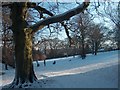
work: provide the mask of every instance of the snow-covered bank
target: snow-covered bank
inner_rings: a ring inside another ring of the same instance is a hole
[[[35,72],[38,78],[40,83],[38,84],[34,84],[30,87],[37,88],[41,88],[39,87],[48,88],[53,88],[57,87],[62,88],[74,87],[79,88],[88,88],[96,88],[94,87],[101,88],[105,88],[106,87],[111,88],[117,87],[118,71],[117,65],[118,63],[118,51],[113,51],[109,52],[106,52],[98,53],[98,55],[96,56],[89,54],[85,60],[83,60],[77,56],[75,58],[71,57],[59,58],[47,60],[46,65],[44,68],[43,61],[40,61],[40,67],[37,67],[36,62],[33,62],[35,70]],[[10,70],[4,70],[4,68],[3,67],[3,72],[5,72],[0,78],[2,77],[2,83],[0,83],[0,86],[3,86],[10,83],[14,78],[14,69],[10,68],[8,69]],[[53,64],[54,61],[56,61],[56,64]]]

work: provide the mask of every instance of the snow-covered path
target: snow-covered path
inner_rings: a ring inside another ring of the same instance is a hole
[[[47,80],[46,84],[45,84],[41,86],[45,88],[48,87],[54,88],[56,87],[61,88],[59,87],[65,88],[70,87],[79,88],[77,87],[84,88],[91,88],[98,87],[96,88],[105,87],[111,88],[109,87],[117,87],[118,71],[118,66],[117,68],[118,60],[118,51],[112,51],[110,52],[106,52],[100,53],[96,56],[90,55],[92,54],[87,55],[87,58],[84,60],[83,60],[77,56],[75,58],[71,57],[59,58],[55,59],[47,60],[46,67],[43,66],[43,61],[40,61],[40,67],[38,67],[36,66],[36,62],[32,62],[34,63],[35,72],[38,78],[38,79],[42,80],[41,79]],[[0,83],[0,87],[1,86],[8,84],[13,80],[14,76],[14,69],[11,68],[7,71],[6,72],[3,68],[3,72],[5,72],[5,74],[1,76],[0,75],[0,79],[2,76],[2,83]],[[53,62],[56,61],[56,64],[53,65]],[[39,88],[39,86],[34,86],[37,88]]]

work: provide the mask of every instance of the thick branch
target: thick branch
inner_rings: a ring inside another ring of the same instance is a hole
[[[32,3],[28,2],[27,4],[28,8],[32,8],[36,9],[40,14],[41,12],[47,14],[51,16],[53,16],[53,14],[51,12],[40,6],[37,6],[36,3]]]
[[[28,27],[34,30],[32,31],[35,32],[41,29],[45,26],[50,24],[58,22],[63,22],[61,21],[67,20],[71,17],[77,14],[78,14],[83,11],[89,6],[89,2],[83,2],[83,4],[81,4],[81,5],[77,7],[62,14],[50,17],[40,21],[37,23],[31,26]]]
[[[71,46],[72,42],[72,39],[69,34],[69,32],[67,27],[68,26],[63,23],[65,22],[63,22],[60,24],[64,27],[65,31],[70,43]]]
[[[2,2],[2,7],[11,7],[12,3],[8,2]]]

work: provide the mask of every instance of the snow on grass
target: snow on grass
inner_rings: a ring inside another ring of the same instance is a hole
[[[75,88],[79,87],[84,88],[91,88],[98,87],[96,88],[105,87],[111,88],[109,87],[117,87],[118,72],[117,68],[118,60],[118,51],[112,51],[110,52],[106,52],[98,53],[98,55],[96,56],[89,54],[87,55],[86,59],[82,60],[79,56],[73,57],[68,57],[52,59],[46,60],[46,67],[44,67],[43,62],[44,61],[39,61],[40,66],[38,68],[36,62],[33,62],[34,66],[35,72],[39,80],[39,82],[38,84],[34,84],[30,87],[40,88],[43,87],[45,88],[50,87],[54,88],[56,87],[67,88],[71,87]],[[10,83],[14,78],[14,69],[10,68],[8,69],[10,70],[4,70],[3,68],[3,72],[5,72],[5,74],[1,76],[0,77],[2,77],[2,83],[0,83],[0,86],[3,86]],[[54,61],[56,61],[56,64],[53,64]]]
[[[2,67],[3,70],[1,71],[5,74],[1,75],[0,74],[0,78],[2,78],[2,82],[0,82],[0,86],[1,86],[11,83],[14,78],[15,74],[15,72],[13,68],[12,67],[8,67],[8,70],[5,70],[4,68],[4,64],[2,64],[3,69]]]
[[[74,71],[74,69],[76,69],[87,68],[83,70],[84,69],[82,69],[85,73],[87,69],[87,71],[89,71],[94,69],[98,69],[103,67],[110,66],[113,64],[117,64],[118,62],[118,51],[112,51],[110,52],[106,52],[100,53],[96,56],[92,55],[87,55],[86,59],[83,60],[78,56],[74,58],[73,57],[63,58],[56,59],[54,60],[54,59],[50,61],[48,60],[47,59],[46,66],[45,68],[43,65],[43,61],[38,62],[40,63],[40,67],[35,67],[36,75],[37,73],[38,78],[40,77],[41,79],[41,76],[38,75],[42,75],[40,74],[45,75],[49,73],[56,73],[60,71],[62,72],[66,71],[65,72],[70,70]],[[53,61],[56,61],[56,64],[55,65],[51,64],[54,62]],[[34,65],[36,66],[36,62]],[[78,73],[80,73],[79,71]],[[40,72],[37,72],[38,71]]]

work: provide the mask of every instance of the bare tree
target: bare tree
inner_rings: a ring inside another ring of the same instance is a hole
[[[117,44],[118,50],[120,46],[120,42],[118,33],[120,33],[119,30],[120,32],[120,1],[118,2],[107,2],[99,3],[99,7],[101,4],[102,7],[100,11],[97,7],[97,12],[99,16],[107,18],[111,20],[112,22],[116,27],[114,30],[115,34],[115,36]]]
[[[101,41],[103,37],[103,33],[101,32],[102,30],[100,29],[102,29],[100,25],[101,24],[95,25],[95,24],[90,27],[88,28],[90,29],[89,32],[89,40],[92,44],[92,50],[93,54],[97,55],[98,50],[100,46]]]
[[[76,35],[79,40],[78,39],[80,46],[79,44],[80,52],[82,59],[85,59],[86,55],[86,40],[88,32],[88,29],[92,20],[89,18],[89,14],[87,13],[83,13],[79,14],[77,17],[76,15],[76,20],[75,20],[77,23],[78,24],[74,26],[78,27],[76,31],[75,29]]]

